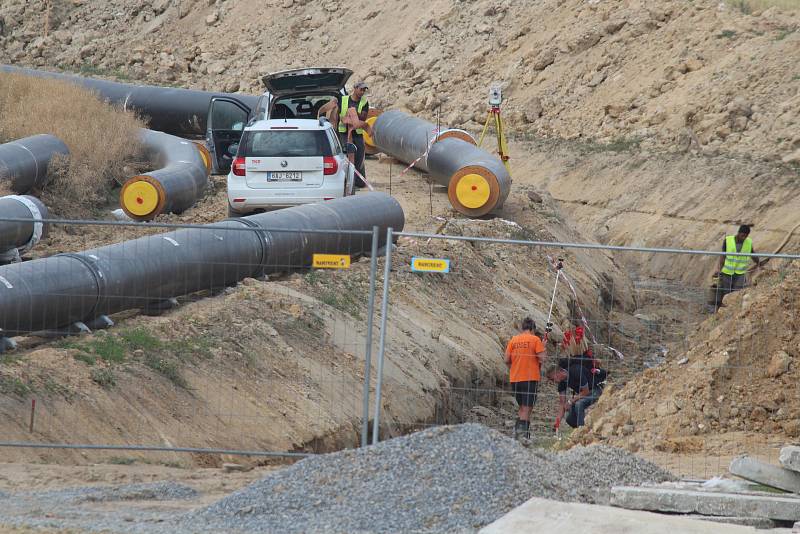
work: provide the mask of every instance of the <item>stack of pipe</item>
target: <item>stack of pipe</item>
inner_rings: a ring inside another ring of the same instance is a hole
[[[0,65],[0,72],[61,80],[80,85],[97,93],[105,100],[136,112],[149,119],[149,128],[180,136],[202,136],[206,134],[207,117],[211,99],[215,97],[235,98],[253,110],[259,97],[254,95],[232,94],[173,88],[128,84],[58,73],[22,68],[6,65]]]
[[[10,142],[0,145],[0,183],[7,185],[10,190],[18,194],[24,194],[35,188],[39,188],[45,184],[49,178],[48,171],[51,160],[55,156],[69,157],[69,151],[66,145],[58,138],[52,135],[40,134]]]
[[[371,249],[371,234],[353,234],[346,231],[380,229],[383,237],[388,226],[400,231],[404,225],[404,215],[398,201],[383,193],[371,193],[214,223],[210,228],[190,228],[144,237],[78,253],[69,253],[0,267],[0,328],[4,337],[39,331],[60,331],[76,324],[90,324],[110,314],[125,310],[147,308],[178,296],[231,284],[243,279],[276,272],[285,272],[309,266],[314,253],[363,254]]]
[[[125,213],[134,220],[150,220],[162,213],[181,213],[196,203],[203,195],[207,187],[211,161],[207,149],[202,145],[165,133],[142,129],[140,133],[140,139],[149,160],[154,162],[159,168],[155,170],[135,176],[126,181],[120,192],[120,204]]]
[[[448,196],[452,206],[462,214],[472,217],[479,217],[501,209],[510,191],[512,181],[507,169],[499,158],[477,147],[473,137],[461,130],[449,129],[437,133],[434,124],[408,115],[398,110],[382,112],[373,125],[372,144],[383,152],[408,164],[415,163],[416,168],[428,172],[436,182],[448,188]]]

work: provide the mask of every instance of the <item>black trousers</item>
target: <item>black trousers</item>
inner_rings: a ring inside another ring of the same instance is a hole
[[[354,163],[357,171],[366,179],[365,160],[365,145],[363,135],[358,135],[354,133],[352,136],[352,141],[356,148],[356,152],[354,156]],[[340,131],[339,135],[342,146],[344,148],[347,142],[347,137],[346,133],[341,133]],[[357,187],[364,187],[367,185],[356,174],[355,183]]]
[[[726,295],[744,288],[746,284],[746,274],[736,275],[738,274],[729,275],[724,273],[720,273],[717,285],[715,303],[715,310],[722,306],[723,297]]]

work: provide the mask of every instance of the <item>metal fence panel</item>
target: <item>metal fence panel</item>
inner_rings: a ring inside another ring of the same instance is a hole
[[[33,251],[39,257],[78,252],[113,243],[128,243],[101,272],[114,273],[118,265],[139,266],[143,258],[166,257],[175,246],[175,264],[149,279],[137,271],[123,281],[107,276],[103,283],[114,284],[115,297],[127,309],[108,314],[114,325],[88,324],[89,332],[80,332],[76,325],[52,324],[47,333],[22,333],[13,337],[18,349],[0,354],[0,414],[9,430],[2,438],[5,458],[23,457],[18,445],[88,447],[109,451],[106,456],[140,455],[145,451],[194,452],[197,460],[215,462],[220,452],[287,456],[357,446],[365,432],[363,424],[364,365],[371,311],[369,295],[374,283],[375,261],[357,259],[377,250],[378,231],[336,232],[341,254],[354,254],[347,277],[333,269],[312,269],[302,255],[292,254],[289,261],[269,264],[269,275],[258,274],[249,258],[245,265],[229,259],[227,254],[179,254],[171,236],[183,247],[202,247],[214,240],[259,240],[258,229],[224,230],[194,225],[111,224],[59,222],[58,238]],[[75,281],[85,274],[83,262],[75,261],[66,271],[28,261],[15,268],[21,282],[36,283],[28,274],[61,279],[59,294],[37,291],[33,298],[71,309],[91,296]],[[26,300],[17,310],[25,322],[38,325],[51,320],[52,308],[31,316],[34,302]],[[157,241],[134,241],[148,235],[165,236]],[[169,288],[176,296],[155,292],[153,288]]]

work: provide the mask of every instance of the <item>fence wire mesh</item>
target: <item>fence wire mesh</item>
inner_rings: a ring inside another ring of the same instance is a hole
[[[725,297],[725,306],[714,314],[707,279],[717,260],[711,257],[697,261],[702,274],[671,280],[644,276],[653,252],[560,248],[551,245],[492,241],[492,234],[523,240],[537,237],[503,220],[450,224],[453,239],[402,233],[386,280],[372,272],[370,260],[356,261],[346,272],[309,268],[307,255],[274,256],[268,261],[268,277],[255,268],[258,254],[242,258],[230,251],[257,241],[253,230],[225,231],[215,228],[60,223],[28,260],[62,254],[55,263],[22,262],[5,278],[13,285],[22,279],[34,289],[41,278],[53,282],[9,308],[2,291],[2,311],[50,333],[13,333],[19,349],[0,355],[0,414],[7,423],[3,442],[82,444],[94,446],[316,453],[358,446],[374,429],[378,365],[364,375],[370,301],[389,284],[378,430],[383,438],[434,425],[479,422],[511,436],[518,412],[502,351],[524,316],[531,316],[544,334],[552,301],[549,361],[566,357],[561,334],[579,323],[609,378],[601,399],[588,410],[586,426],[573,431],[563,422],[558,435],[553,428],[560,401],[555,385],[543,379],[531,418],[532,444],[556,448],[575,443],[598,442],[630,449],[684,476],[703,478],[723,473],[731,457],[744,452],[773,462],[785,441],[800,434],[800,380],[790,347],[797,339],[798,271],[784,259],[775,259],[750,279],[759,291],[743,290]],[[111,276],[102,281],[115,307],[110,328],[79,314],[92,333],[80,333],[73,321],[49,320],[96,308],[96,272],[67,254],[121,242],[127,243],[104,269],[106,273],[128,272],[124,283]],[[370,231],[339,234],[338,252],[370,250]],[[415,272],[410,267],[414,257],[449,259],[449,273]],[[198,452],[197,462],[219,462],[218,454]],[[365,385],[371,397],[367,422],[363,418]],[[140,453],[111,450],[105,456],[126,457]],[[214,253],[221,239],[233,248]],[[557,261],[563,260],[563,276],[556,277]],[[377,324],[372,347],[379,351]],[[201,255],[186,254],[186,249],[206,251]]]
[[[327,269],[310,269],[311,252],[353,254],[354,259],[371,248],[372,232],[336,232],[336,245],[314,252],[290,246],[286,254],[268,256],[265,272],[259,268],[261,233],[254,230],[192,227],[160,228],[149,225],[99,225],[62,222],[51,229],[51,237],[32,250],[29,260],[0,269],[5,285],[0,293],[5,326],[17,326],[20,332],[8,332],[18,349],[0,354],[0,416],[4,421],[3,442],[212,449],[267,452],[319,452],[358,445],[361,432],[363,375],[370,260],[354,262],[346,279]],[[106,310],[114,326],[102,323],[91,310]],[[115,254],[92,253],[92,248],[116,245]],[[300,232],[280,232],[281,239],[304,239]],[[121,457],[139,454],[131,451],[113,451],[102,454]],[[23,453],[6,449],[8,459]],[[89,250],[78,259],[68,254]]]
[[[546,361],[555,363],[570,356],[562,332],[579,324],[586,330],[589,346],[609,375],[602,398],[588,409],[586,425],[574,431],[562,420],[558,433],[553,429],[561,401],[555,383],[543,377],[530,419],[532,444],[559,449],[577,443],[598,442],[629,449],[687,478],[707,478],[725,473],[731,459],[742,453],[775,463],[780,448],[800,434],[796,419],[800,412],[798,376],[786,359],[798,320],[796,306],[800,296],[796,269],[788,261],[775,259],[747,276],[751,285],[759,285],[758,293],[745,289],[726,296],[719,311],[715,312],[717,293],[707,281],[716,269],[718,256],[698,259],[699,273],[687,275],[686,280],[637,276],[654,252],[586,251],[488,241],[452,240],[415,234],[400,235],[402,245],[394,254],[390,284],[381,421],[383,435],[393,435],[436,425],[479,422],[512,437],[519,413],[503,355],[508,340],[518,332],[521,318],[532,316],[540,337],[545,334],[556,275],[557,258],[563,258],[565,279],[556,287]],[[413,272],[414,257],[442,258],[450,261],[448,273]],[[416,356],[410,361],[402,355],[410,352]],[[575,394],[568,387],[565,400]]]

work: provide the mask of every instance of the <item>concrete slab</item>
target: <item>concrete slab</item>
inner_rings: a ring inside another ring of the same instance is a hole
[[[789,495],[773,495],[764,493],[754,494],[740,494],[644,487],[613,487],[609,504],[623,508],[689,514],[697,513],[704,515],[748,517],[756,517],[787,521],[800,521],[800,497]]]
[[[800,472],[800,446],[788,446],[782,448],[780,452],[779,461],[784,468],[795,471]]]
[[[746,456],[733,459],[728,470],[733,475],[774,488],[800,494],[800,472],[794,471],[766,463],[760,461]]]
[[[705,516],[697,514],[689,514],[682,517],[684,517],[699,520],[720,523],[753,527],[760,530],[778,528],[779,524],[778,522],[770,519],[760,518],[738,517],[722,516]]]
[[[674,516],[641,511],[627,510],[612,507],[579,503],[569,503],[533,498],[481,530],[480,534],[566,534],[577,533],[600,534],[754,534],[759,531],[752,527],[715,523]],[[787,533],[791,530],[781,530]]]

